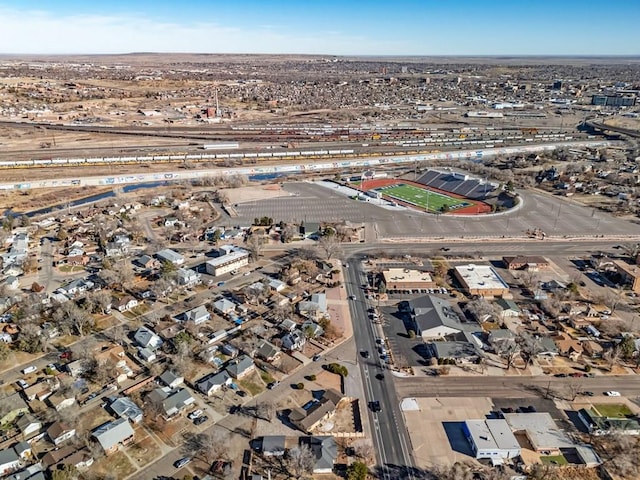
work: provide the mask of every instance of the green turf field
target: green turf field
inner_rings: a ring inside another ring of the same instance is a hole
[[[446,205],[449,212],[473,204],[468,201],[451,197],[444,194],[438,193],[411,185],[405,184],[397,184],[375,189],[375,191],[379,192],[383,195],[399,201],[411,204],[431,212],[440,212],[444,211],[443,207]]]

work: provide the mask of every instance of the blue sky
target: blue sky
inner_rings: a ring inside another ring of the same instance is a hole
[[[106,1],[70,0],[0,0],[0,53],[119,53],[142,52],[255,53],[298,53],[340,55],[640,55],[640,0],[615,0],[607,2],[588,0],[421,0],[368,0],[288,0],[110,0]]]

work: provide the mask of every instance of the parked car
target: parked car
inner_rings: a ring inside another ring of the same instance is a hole
[[[272,389],[278,386],[280,382],[279,381],[275,381],[268,384],[267,387],[268,389]]]
[[[200,425],[208,420],[208,416],[204,415],[193,420],[194,425]]]
[[[200,409],[198,409],[188,414],[188,418],[191,420],[193,420],[199,417],[203,414],[203,411]]]
[[[612,397],[619,397],[621,396],[620,392],[616,391],[608,391],[604,392],[604,395]]]
[[[236,394],[241,397],[245,397],[247,396],[247,392],[246,392],[242,390],[238,390],[237,389]]]
[[[185,457],[178,460],[173,464],[175,468],[179,469],[185,466],[189,463],[191,462],[191,458],[187,457]]]
[[[319,354],[315,354],[312,358],[313,361],[315,362],[320,360],[321,356]]]
[[[21,388],[25,389],[29,387],[29,385],[26,381],[22,379],[18,379],[17,382],[17,383]]]
[[[27,374],[35,372],[37,369],[37,367],[33,365],[26,367],[22,370],[22,373],[26,375]]]

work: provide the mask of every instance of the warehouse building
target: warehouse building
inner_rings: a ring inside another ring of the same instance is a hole
[[[456,278],[460,284],[462,289],[471,295],[478,295],[484,297],[503,297],[509,294],[509,287],[503,279],[498,274],[492,266],[469,264],[468,265],[456,266],[454,272]]]
[[[468,420],[463,423],[463,432],[469,443],[476,459],[491,459],[495,463],[502,463],[502,460],[516,457],[520,455],[521,449],[519,444],[506,421],[503,419],[486,419],[482,420]]]

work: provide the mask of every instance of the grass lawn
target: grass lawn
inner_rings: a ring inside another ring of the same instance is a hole
[[[451,197],[444,194],[434,192],[427,189],[405,184],[398,184],[376,189],[374,190],[388,197],[414,205],[431,212],[441,212],[445,210],[453,210],[470,205],[468,201]]]
[[[254,372],[246,378],[242,379],[237,382],[240,387],[244,390],[248,391],[253,397],[263,392],[265,388],[263,384],[260,381],[257,374]]]
[[[540,459],[543,464],[566,465],[569,463],[563,455],[555,455],[553,456],[540,456]]]
[[[622,404],[596,404],[592,407],[602,416],[610,418],[626,418],[634,414],[626,405]]]
[[[269,373],[261,370],[260,372],[260,376],[262,380],[265,384],[268,384],[274,382],[275,380]]]

